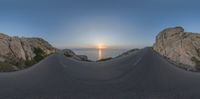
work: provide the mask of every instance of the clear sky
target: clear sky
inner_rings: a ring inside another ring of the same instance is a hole
[[[182,26],[184,27],[186,31],[196,32],[200,32],[200,5],[199,7],[200,1],[198,0],[0,0],[0,32],[7,34],[12,36],[41,37],[48,41],[54,46],[60,48],[74,48],[91,47],[97,44],[104,44],[110,47],[118,47],[131,48],[148,46],[152,45],[158,32],[167,27]]]

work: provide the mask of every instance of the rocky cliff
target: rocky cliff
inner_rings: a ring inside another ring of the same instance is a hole
[[[169,28],[165,29],[159,33],[156,37],[156,41],[154,45],[153,44],[153,49],[162,55],[177,63],[184,64],[186,67],[183,68],[200,69],[200,34],[196,33],[186,32],[183,31],[185,30],[181,27],[175,27],[173,28]]]
[[[48,55],[52,53],[56,52],[56,48],[52,47],[49,43],[44,40],[40,38],[29,38],[21,37],[23,38],[17,37],[11,37],[2,33],[0,33],[0,62],[3,63],[8,63],[12,65],[16,65],[23,64],[20,62],[25,62],[34,60],[34,58],[38,58],[36,56],[40,54],[43,54],[43,56]]]

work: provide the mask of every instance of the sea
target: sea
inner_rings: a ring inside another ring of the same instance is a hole
[[[127,49],[72,49],[72,51],[76,53],[78,55],[85,55],[89,58],[87,59],[94,61],[106,58],[108,58],[112,57],[113,58],[129,50]]]

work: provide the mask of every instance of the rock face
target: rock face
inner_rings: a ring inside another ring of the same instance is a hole
[[[36,54],[34,53],[34,49],[37,48],[41,49],[47,55],[56,52],[56,48],[52,47],[49,43],[44,40],[40,38],[27,38],[21,37],[23,38],[15,37],[11,37],[2,33],[0,33],[0,62],[7,62],[11,63],[19,61],[24,60],[24,61],[29,60],[31,61],[34,57]]]
[[[184,64],[190,66],[186,68],[188,68],[199,69],[200,57],[200,34],[188,32],[184,32],[184,29],[181,27],[175,27],[173,28],[169,28],[165,29],[159,33],[156,37],[156,41],[154,45],[153,44],[153,49],[162,55],[168,58],[173,61],[177,62],[178,63]]]
[[[76,55],[73,51],[68,49],[64,49],[63,51],[65,56],[72,58],[79,61],[86,61],[90,62],[91,61],[87,59],[89,58],[85,55]]]

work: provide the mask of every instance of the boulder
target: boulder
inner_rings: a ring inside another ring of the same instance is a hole
[[[68,49],[64,49],[63,51],[65,56],[68,57],[72,58],[79,61],[91,61],[87,59],[89,58],[85,55],[76,55],[73,51]]]
[[[78,55],[76,56],[80,58],[80,60],[84,61],[88,61],[88,57],[85,55]]]

